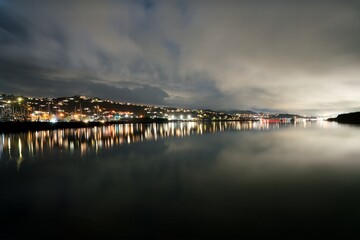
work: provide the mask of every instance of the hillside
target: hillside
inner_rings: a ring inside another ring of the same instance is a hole
[[[327,120],[329,121],[333,121],[341,123],[347,123],[356,124],[360,124],[360,112],[353,112],[351,113],[341,114],[336,117],[337,118],[331,118]]]

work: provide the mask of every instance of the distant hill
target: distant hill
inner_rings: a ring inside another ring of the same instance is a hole
[[[296,117],[299,118],[302,116],[295,114],[281,113],[279,114],[271,114],[272,117],[281,118],[292,118]]]
[[[257,114],[256,112],[248,110],[219,110],[219,112],[222,112],[228,114]]]
[[[341,114],[336,117],[337,118],[332,118],[326,119],[329,121],[333,121],[341,123],[347,123],[356,124],[360,124],[360,112],[352,112],[351,113]]]

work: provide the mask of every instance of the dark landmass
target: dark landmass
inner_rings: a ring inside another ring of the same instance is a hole
[[[101,126],[115,124],[138,123],[145,123],[143,124],[152,123],[164,123],[169,121],[166,119],[157,119],[144,118],[140,119],[132,119],[119,121],[103,122],[58,122],[54,123],[50,122],[0,122],[0,133],[13,133],[33,131],[52,130],[57,129],[80,128],[89,128],[97,126]]]
[[[296,114],[281,113],[277,114],[273,114],[271,115],[277,118],[292,118],[296,117],[297,118],[301,118],[302,116]]]
[[[253,111],[247,110],[220,110],[218,111],[223,112],[227,114],[256,114],[258,113]]]
[[[340,123],[359,124],[360,124],[360,112],[354,112],[350,113],[342,114],[339,115],[335,118],[330,118],[326,120],[331,121],[332,121]]]

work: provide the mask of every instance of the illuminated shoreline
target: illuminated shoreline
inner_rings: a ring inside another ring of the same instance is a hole
[[[115,124],[138,123],[163,123],[167,121],[160,119],[151,119],[147,120],[141,119],[135,119],[131,121],[101,122],[102,121],[93,122],[54,122],[56,123],[50,122],[0,122],[0,133],[13,133],[38,131],[49,130],[64,129],[75,128],[73,129],[82,128],[88,128]]]
[[[181,122],[190,122],[183,120],[185,121],[176,120],[176,121],[165,119],[158,119],[134,119],[123,121],[110,121],[106,122],[102,121],[90,122],[54,122],[56,123],[50,122],[0,122],[0,133],[14,133],[39,131],[50,130],[62,129],[66,129],[75,128],[73,129],[82,128],[89,128],[103,126],[118,124],[133,124],[137,123],[141,124],[154,123]],[[206,121],[200,120],[192,122],[229,122],[226,120],[208,120]],[[243,122],[245,121],[237,120]],[[244,122],[249,122],[248,120]]]

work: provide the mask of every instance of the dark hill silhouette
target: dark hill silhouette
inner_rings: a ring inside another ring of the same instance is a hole
[[[256,112],[248,110],[220,110],[218,111],[223,112],[227,114],[257,114]]]
[[[350,112],[352,113],[340,114],[335,118],[329,118],[328,121],[333,121],[341,123],[347,123],[356,124],[360,124],[360,112]]]

